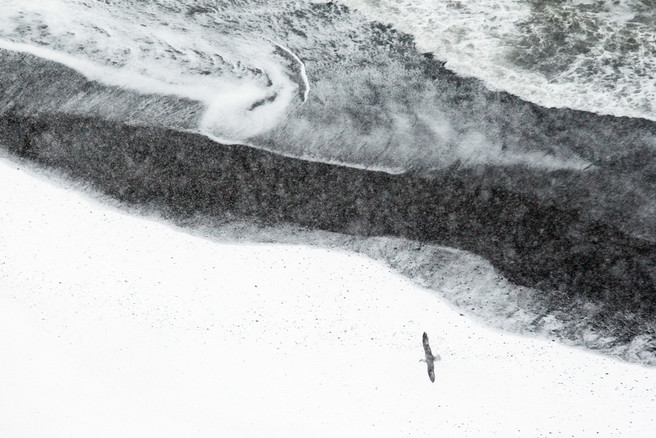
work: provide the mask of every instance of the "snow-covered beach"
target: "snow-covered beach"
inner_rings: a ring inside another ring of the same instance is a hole
[[[459,2],[412,1],[160,0],[54,0],[47,2],[4,0],[0,23],[0,353],[0,437],[421,436],[473,437],[595,436],[656,437],[656,99],[656,22],[646,2],[496,0]],[[426,331],[438,361],[435,384],[428,379],[421,339]]]
[[[53,182],[15,162],[1,160],[0,260],[0,388],[0,435],[40,437],[252,436],[262,434],[270,436],[615,436],[650,437],[656,433],[656,370],[571,348],[547,340],[526,338],[489,329],[475,323],[430,292],[413,285],[378,262],[346,252],[289,245],[224,243],[196,236],[152,219],[132,216]],[[436,382],[431,385],[422,362],[421,332],[429,333],[434,351],[443,357],[436,365]]]

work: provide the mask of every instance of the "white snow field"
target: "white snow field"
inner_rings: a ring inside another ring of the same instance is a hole
[[[524,338],[489,329],[461,315],[438,296],[389,271],[382,263],[344,252],[299,246],[268,244],[228,244],[200,237],[149,218],[132,216],[45,177],[17,162],[1,159],[0,170],[0,437],[216,437],[220,436],[315,437],[409,436],[480,437],[596,436],[656,437],[656,371],[539,339]],[[436,365],[436,383],[429,382],[420,337],[427,331],[434,351],[443,357]]]

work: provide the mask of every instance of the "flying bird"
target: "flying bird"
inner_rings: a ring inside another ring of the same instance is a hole
[[[424,331],[422,341],[425,354],[425,359],[419,360],[422,362],[426,362],[428,370],[428,375],[432,383],[435,379],[434,366],[434,361],[438,361],[441,359],[439,355],[433,355],[431,351],[427,334]]]

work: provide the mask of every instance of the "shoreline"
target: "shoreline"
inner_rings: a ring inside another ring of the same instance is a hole
[[[656,242],[653,238],[656,222],[650,212],[651,187],[656,183],[655,153],[648,145],[656,124],[646,121],[595,115],[574,110],[541,108],[506,93],[488,91],[479,80],[458,77],[430,56],[416,55],[413,63],[445,93],[443,97],[453,115],[487,107],[494,120],[483,123],[487,113],[473,112],[467,126],[497,121],[501,144],[513,138],[531,151],[564,145],[597,164],[584,172],[571,169],[550,170],[521,165],[471,164],[456,162],[438,169],[419,167],[400,173],[300,159],[280,145],[266,149],[236,144],[222,145],[193,129],[204,111],[197,103],[160,95],[140,95],[118,88],[104,87],[60,65],[28,55],[0,50],[0,83],[9,85],[0,92],[0,140],[11,154],[59,172],[126,205],[156,211],[168,221],[185,225],[199,220],[219,227],[231,222],[248,221],[262,227],[294,227],[368,238],[401,238],[424,246],[439,245],[460,249],[484,258],[510,282],[535,291],[514,298],[533,318],[521,331],[553,334],[567,343],[576,343],[622,356],[618,349],[632,350],[634,344],[644,344],[645,362],[656,361]],[[379,255],[405,275],[433,283],[430,255],[420,263],[411,256],[399,263],[392,248]],[[495,320],[505,308],[480,298],[476,307],[482,319]],[[616,155],[604,155],[621,139],[632,143]],[[499,116],[511,108],[525,125]],[[96,96],[90,113],[85,112],[87,97]],[[158,109],[168,108],[172,112],[157,119]],[[132,125],[124,123],[132,114],[138,114]],[[174,129],[167,125],[168,119],[179,120]],[[453,297],[453,302],[468,302],[469,298]]]
[[[284,244],[234,244],[196,236],[156,220],[131,215],[30,174],[4,158],[0,160],[1,202],[2,241],[15,250],[0,266],[0,328],[9,335],[0,340],[0,404],[3,414],[0,429],[10,436],[53,437],[87,436],[140,437],[242,435],[297,436],[372,435],[380,436],[427,435],[439,429],[450,436],[526,436],[546,433],[586,436],[620,431],[646,437],[656,426],[654,416],[656,369],[627,363],[543,340],[496,331],[461,314],[446,302],[368,258],[345,251]],[[429,379],[422,358],[421,332],[427,332],[434,352],[441,355],[434,384]]]
[[[612,338],[611,348],[630,345],[637,337],[648,337],[646,352],[656,344],[656,336],[649,330],[656,303],[649,277],[650,267],[656,260],[656,244],[627,236],[614,227],[585,220],[576,210],[563,209],[525,194],[508,192],[499,187],[482,188],[468,173],[448,172],[428,178],[410,174],[395,175],[293,159],[241,145],[220,146],[201,135],[162,129],[127,126],[101,120],[58,115],[0,118],[0,139],[11,153],[60,172],[126,204],[158,211],[165,219],[181,224],[197,221],[219,224],[246,220],[267,228],[286,225],[363,237],[397,237],[426,244],[454,247],[482,256],[510,282],[541,291],[542,295],[535,294],[526,305],[547,311],[546,316],[560,318],[566,325],[558,336],[567,342],[582,343],[581,330],[593,329],[603,338]],[[622,263],[630,272],[613,270],[606,257],[612,253],[614,264]],[[571,315],[592,305],[593,314]]]

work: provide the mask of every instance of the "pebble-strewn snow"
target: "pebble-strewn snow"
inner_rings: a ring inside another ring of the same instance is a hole
[[[542,340],[523,338],[487,329],[465,318],[434,295],[393,274],[381,264],[349,253],[296,246],[228,244],[200,238],[155,221],[128,215],[51,182],[11,161],[0,162],[0,419],[0,437],[48,437],[385,436],[482,436],[486,437],[591,436],[656,437],[656,370],[628,364]],[[430,383],[422,359],[421,332],[429,333],[434,352],[443,357],[436,365],[436,383]]]

